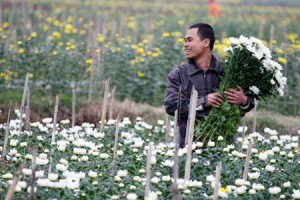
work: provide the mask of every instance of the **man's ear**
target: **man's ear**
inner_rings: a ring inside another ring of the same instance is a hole
[[[209,47],[210,45],[210,40],[211,39],[207,38],[205,39],[204,40],[204,47]]]

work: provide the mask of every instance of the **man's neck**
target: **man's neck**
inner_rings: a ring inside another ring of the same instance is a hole
[[[212,55],[210,54],[206,54],[208,55],[205,55],[199,58],[194,60],[196,65],[201,69],[203,70],[207,70],[210,66],[212,58]]]

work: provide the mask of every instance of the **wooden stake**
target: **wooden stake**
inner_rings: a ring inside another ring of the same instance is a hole
[[[176,138],[179,137],[179,131],[177,135],[176,133],[178,120],[178,110],[175,110],[174,119],[174,128],[173,126],[174,130],[174,136],[173,140],[174,144],[177,144],[177,140],[180,141]]]
[[[111,98],[109,112],[109,119],[112,119],[113,117],[113,108],[112,110],[115,96],[115,93],[116,87],[114,86],[111,94]]]
[[[5,200],[12,200],[13,194],[15,190],[15,188],[19,180],[19,176],[21,175],[23,167],[24,167],[24,163],[21,163],[13,179],[13,181],[8,190],[7,195],[6,194]]]
[[[27,97],[26,104],[27,104],[26,107],[26,116],[25,125],[25,129],[28,130],[30,129],[30,91],[28,86],[27,85],[26,96]]]
[[[52,156],[54,152],[54,150],[52,146],[55,142],[56,128],[57,115],[58,111],[59,98],[60,97],[56,96],[56,100],[54,113],[53,128],[52,133],[51,148],[50,155],[50,159],[49,164],[50,162],[49,169],[49,173],[52,173],[52,162],[53,158]]]
[[[218,200],[218,195],[219,185],[221,173],[222,167],[222,162],[219,162],[216,168],[215,184],[214,189],[214,194],[213,198],[214,200]]]
[[[179,141],[179,136],[178,138],[179,132],[179,127],[176,125],[174,128],[174,138],[176,139],[175,144],[175,150],[173,158],[174,158],[173,175],[174,179],[173,183],[171,187],[172,195],[172,199],[175,200],[179,200],[179,193],[177,183],[178,178],[179,164],[178,159]],[[176,109],[175,114],[176,116],[177,111]]]
[[[7,146],[8,142],[8,138],[10,125],[10,112],[11,112],[9,108],[7,122],[6,127],[6,131],[4,143],[2,151],[2,160],[4,160],[6,155]]]
[[[145,194],[144,198],[147,199],[145,198],[149,197],[150,188],[151,184],[151,166],[152,150],[152,144],[150,143],[148,147],[147,161],[146,170],[146,179]]]
[[[25,81],[24,86],[22,100],[20,110],[20,119],[19,132],[21,132],[23,119],[23,112],[25,104],[26,96],[27,92],[28,84],[29,73],[26,73]]]
[[[36,161],[37,153],[37,149],[36,146],[33,150],[32,155],[33,155],[32,164],[32,174],[31,178],[30,193],[30,200],[33,200],[34,198],[34,193],[35,181],[36,177],[35,179],[36,173]]]
[[[187,156],[185,170],[185,175],[184,179],[187,180],[191,179],[190,178],[191,159],[192,157],[192,146],[194,133],[194,129],[196,113],[196,107],[197,103],[198,93],[195,89],[195,88],[193,85],[191,96],[188,121],[189,121],[188,128],[188,132],[186,137],[188,137],[188,143]]]
[[[249,143],[247,151],[247,154],[245,163],[244,167],[243,180],[246,181],[247,181],[247,179],[249,168],[250,157],[251,155],[252,143]]]
[[[246,125],[245,118],[243,118],[243,131],[242,136],[242,140],[243,142],[245,137],[246,127],[245,129]]]
[[[76,126],[75,125],[75,122],[76,118],[75,120],[76,106],[75,108],[76,104],[76,90],[74,82],[73,81],[72,88],[72,127]]]
[[[273,38],[274,34],[274,24],[271,24],[270,31],[270,36],[269,45],[269,49],[272,50],[272,46],[273,46],[272,42],[274,37]]]
[[[166,114],[165,124],[166,128],[165,142],[167,143],[171,142],[169,141],[170,139],[170,123],[169,116],[170,115]]]
[[[253,117],[253,126],[252,129],[253,127],[252,131],[253,133],[256,132],[256,122],[257,112],[258,100],[254,99],[255,107],[254,106]]]
[[[115,137],[114,146],[113,161],[115,161],[117,157],[117,151],[118,139],[119,125],[119,115],[118,115],[116,123]]]
[[[53,122],[53,128],[52,135],[51,146],[54,142],[55,143],[56,128],[57,116],[58,112],[59,98],[60,97],[56,96],[56,100],[54,113]]]
[[[109,90],[110,86],[110,79],[109,79],[105,81],[105,89],[103,102],[102,111],[102,115],[100,127],[100,132],[102,133],[104,129],[105,122],[107,109],[108,99]]]

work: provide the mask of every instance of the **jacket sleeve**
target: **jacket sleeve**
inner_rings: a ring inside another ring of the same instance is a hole
[[[177,68],[177,69],[171,72],[168,76],[167,82],[166,91],[164,99],[164,103],[165,109],[167,113],[174,116],[175,110],[177,109],[178,103],[178,95],[179,89],[182,84],[181,82],[179,68]],[[181,117],[188,117],[189,108],[190,100],[182,89],[181,96],[181,108],[180,113]]]
[[[253,96],[249,95],[248,94],[249,99],[248,97],[248,105],[245,106],[241,106],[241,110],[245,111],[244,112],[244,113],[248,112],[255,107],[255,100]]]

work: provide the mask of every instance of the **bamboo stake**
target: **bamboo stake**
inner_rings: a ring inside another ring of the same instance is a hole
[[[24,86],[22,100],[20,110],[20,121],[19,132],[21,132],[23,119],[23,112],[25,103],[26,97],[27,92],[28,84],[29,73],[26,73],[25,81]]]
[[[115,93],[116,87],[114,86],[111,94],[111,98],[109,110],[109,119],[112,119],[113,115],[113,105],[115,97]]]
[[[192,146],[194,133],[194,129],[196,113],[196,107],[197,103],[198,93],[195,89],[194,85],[192,89],[191,98],[189,111],[189,115],[188,122],[189,120],[188,128],[189,126],[188,131],[189,131],[187,135],[188,137],[188,142],[187,157],[185,169],[185,175],[184,179],[189,181],[190,177],[191,160],[192,156]]]
[[[114,162],[116,160],[117,156],[117,151],[118,139],[119,125],[119,115],[118,115],[116,123],[115,137],[114,146],[113,161]]]
[[[0,6],[0,27],[2,27],[2,6]]]
[[[58,110],[59,98],[60,97],[56,96],[56,100],[54,114],[53,126],[52,135],[51,145],[50,160],[49,171],[48,169],[49,173],[52,173],[52,162],[53,158],[52,156],[54,152],[54,150],[52,146],[52,145],[56,143],[55,142],[56,126],[57,116]]]
[[[174,161],[173,172],[174,182],[173,182],[171,190],[173,195],[172,194],[172,199],[175,200],[179,200],[179,193],[177,184],[178,176],[179,167],[178,162],[178,158],[179,140],[179,136],[178,138],[179,132],[179,127],[176,125],[174,128],[174,138],[176,139],[175,144],[175,148],[174,157],[173,155]],[[175,116],[177,113],[177,109],[175,112]]]
[[[272,42],[274,37],[274,24],[271,24],[270,30],[270,34],[269,47],[270,51],[271,50],[273,46]]]
[[[177,140],[180,141],[176,138],[180,135],[176,134],[175,135],[176,132],[175,131],[177,130],[178,116],[178,110],[175,110],[174,119],[174,135],[173,141],[176,145],[177,144]]]
[[[76,126],[75,125],[75,122],[76,118],[75,120],[76,106],[75,108],[76,104],[76,90],[74,82],[72,84],[72,127]]]
[[[148,147],[147,161],[146,170],[146,179],[145,194],[144,198],[147,199],[145,198],[149,197],[150,188],[151,180],[151,166],[152,150],[152,144],[150,143]]]
[[[245,118],[243,118],[243,131],[242,136],[242,140],[243,142],[245,137],[246,127],[245,129],[246,125]]]
[[[10,24],[9,30],[7,36],[8,34],[8,36],[12,34],[12,30],[13,28],[12,24],[15,13],[16,3],[15,1],[12,1],[12,5],[11,3],[12,6],[9,18],[9,26]],[[7,39],[5,45],[5,52],[8,52],[10,41],[10,37],[7,37]]]
[[[166,114],[165,125],[166,125],[166,129],[165,142],[168,143],[169,143],[170,137],[170,123],[169,116],[170,115]]]
[[[253,126],[252,129],[253,127],[252,131],[253,133],[256,132],[256,126],[257,112],[258,100],[254,99],[255,107],[254,106],[253,117]]]
[[[34,189],[35,185],[36,169],[36,160],[37,154],[37,150],[36,146],[33,150],[33,154],[32,152],[33,156],[32,163],[32,174],[31,178],[30,193],[30,200],[33,200],[34,198]]]
[[[216,168],[215,184],[214,187],[214,194],[213,198],[214,200],[218,200],[218,195],[219,185],[221,173],[222,167],[222,162],[219,162]]]
[[[24,163],[21,163],[13,179],[13,181],[8,190],[7,195],[6,194],[5,200],[12,200],[13,194],[15,190],[15,188],[19,180],[19,176],[21,175],[23,167],[24,167]]]
[[[2,160],[3,160],[5,159],[7,147],[8,139],[10,124],[10,112],[11,112],[9,108],[8,115],[6,129],[6,131],[4,143],[2,151]]]
[[[104,128],[105,121],[107,109],[108,100],[108,96],[110,84],[110,79],[109,79],[105,81],[105,89],[103,102],[102,111],[102,115],[100,127],[100,132],[103,132]]]
[[[60,97],[56,96],[56,100],[54,113],[53,122],[53,128],[52,135],[51,146],[54,142],[55,143],[56,126],[57,119],[58,109],[59,102],[59,98]]]
[[[251,156],[252,143],[249,143],[247,151],[247,154],[245,163],[244,167],[243,180],[246,181],[247,179],[247,177],[249,169],[250,156]]]
[[[30,126],[30,91],[28,85],[27,87],[26,94],[27,100],[26,113],[25,128],[27,130],[29,130]]]

